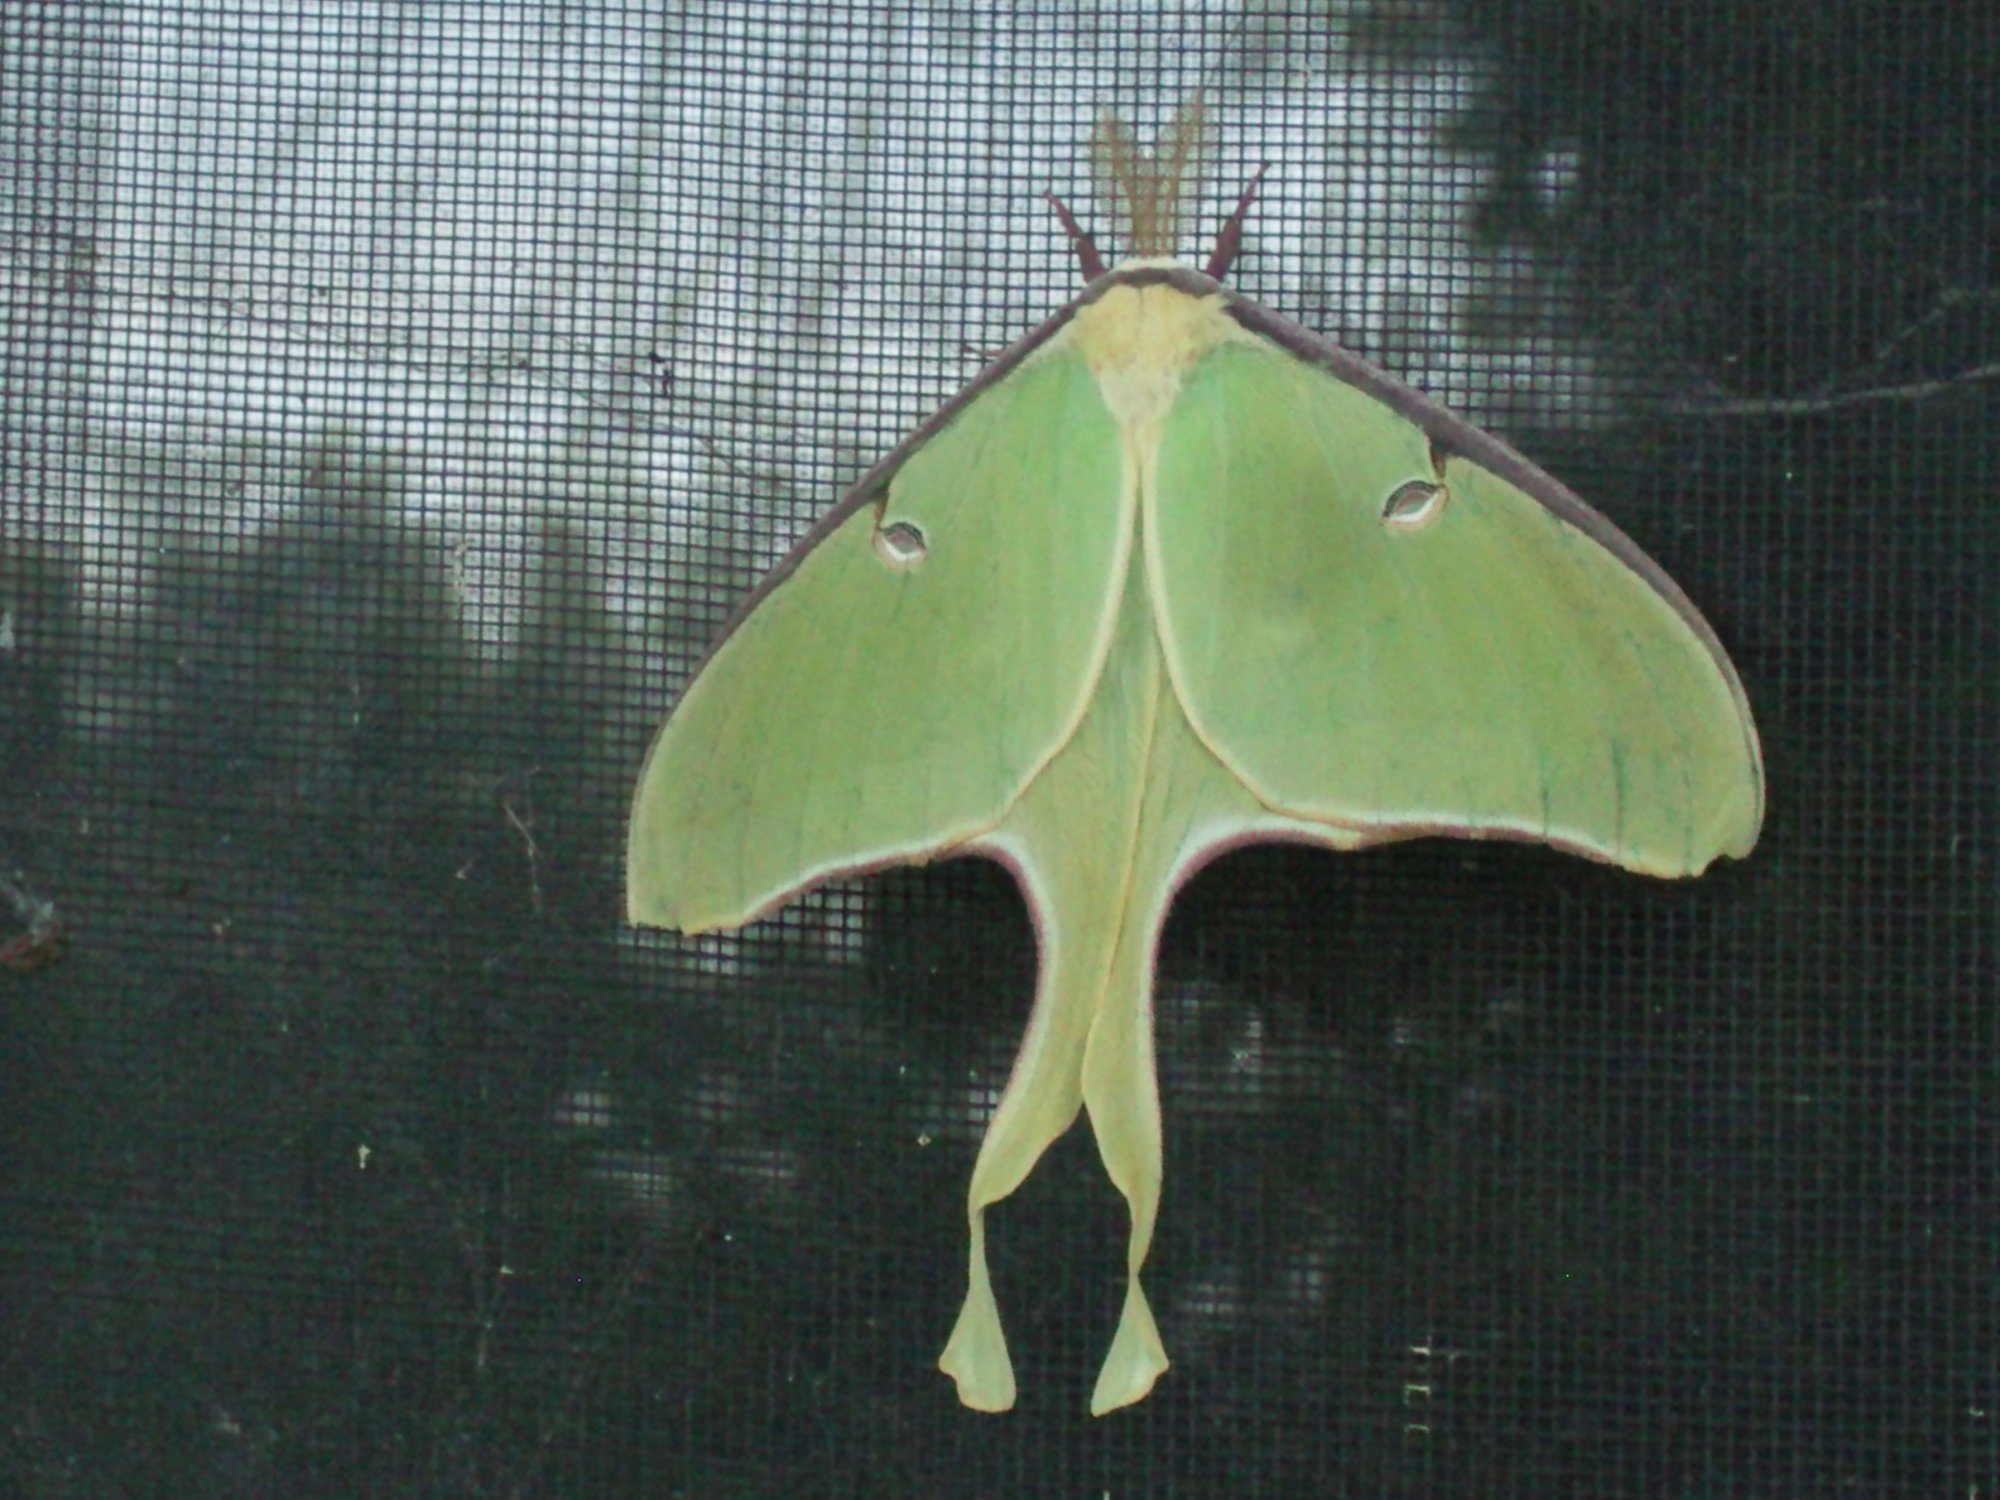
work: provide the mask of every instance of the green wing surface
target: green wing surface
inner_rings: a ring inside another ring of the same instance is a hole
[[[1101,1413],[1144,1397],[1168,1362],[1140,1281],[1161,1200],[1163,1146],[1151,1027],[1153,955],[1173,894],[1192,871],[1226,848],[1273,838],[1349,847],[1428,834],[1535,839],[1657,875],[1688,875],[1755,842],[1764,795],[1757,737],[1740,684],[1710,629],[1665,574],[1608,522],[1518,455],[1328,343],[1170,263],[1145,259],[1099,278],[866,477],[754,594],[658,733],[640,778],[627,845],[631,919],[693,932],[742,924],[827,877],[966,851],[1000,859],[1015,872],[1037,922],[1041,975],[1022,1051],[994,1109],[968,1188],[968,1294],[940,1361],[969,1407],[1007,1410],[1017,1389],[985,1256],[985,1217],[1086,1109],[1107,1170],[1131,1209],[1125,1303],[1091,1403]]]
[[[811,884],[843,872],[933,857],[992,827],[1079,723],[1110,640],[1136,501],[1117,428],[1085,364],[1059,333],[961,404],[864,484],[776,572],[694,678],[653,744],[638,784],[628,840],[628,904],[632,920],[694,932],[742,924]],[[899,562],[877,544],[887,527],[916,527],[922,557]]]
[[[1434,833],[1536,839],[1655,875],[1694,875],[1719,855],[1747,853],[1762,821],[1762,777],[1757,740],[1740,684],[1706,626],[1667,578],[1609,523],[1505,447],[1325,345],[1327,359],[1347,362],[1373,390],[1252,331],[1215,345],[1189,370],[1159,439],[1147,492],[1146,534],[1164,652],[1190,721],[1211,748],[1271,810],[1385,839]],[[1425,525],[1393,524],[1384,511],[1406,485],[1444,487]]]

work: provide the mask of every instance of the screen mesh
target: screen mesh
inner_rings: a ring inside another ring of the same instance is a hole
[[[0,6],[0,1037],[7,1064],[0,1206],[0,1488],[25,1496],[1953,1495],[2000,1491],[2000,1121],[1995,1108],[2000,718],[1996,25],[1983,6],[1843,3],[1178,5],[83,0]],[[1046,189],[1110,237],[1086,142],[1102,105],[1150,133],[1203,87],[1214,146],[1183,249],[1194,260],[1256,164],[1271,164],[1231,283],[1509,437],[1629,530],[1707,613],[1742,672],[1764,737],[1772,806],[1757,852],[1689,884],[1656,883],[1533,848],[1430,840],[1356,855],[1257,847],[1214,863],[1181,894],[1160,955],[1156,1013],[1168,1175],[1147,1281],[1175,1366],[1148,1400],[1101,1420],[1084,1409],[1122,1294],[1125,1211],[1078,1128],[988,1223],[1023,1398],[1006,1417],[963,1411],[934,1363],[963,1291],[965,1179],[1028,1014],[1035,936],[1008,876],[972,860],[840,882],[735,935],[692,940],[623,924],[623,818],[646,743],[736,600],[873,461],[1078,286]]]

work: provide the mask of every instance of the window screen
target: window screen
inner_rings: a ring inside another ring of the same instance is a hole
[[[0,1488],[25,1497],[228,1496],[1990,1496],[2000,1489],[2000,1037],[2000,707],[1996,28],[1982,6],[1716,3],[988,4],[133,0],[0,8],[0,1403]],[[1230,283],[1505,436],[1593,501],[1681,582],[1740,667],[1764,739],[1771,807],[1759,848],[1693,882],[1655,882],[1534,847],[1433,839],[1353,854],[1258,846],[1214,862],[1180,894],[1157,961],[1166,1192],[1146,1281],[1175,1364],[1146,1401],[1102,1419],[1085,1409],[1124,1285],[1125,1211],[1079,1126],[987,1224],[1022,1399],[1003,1417],[964,1411],[934,1364],[964,1289],[966,1179],[1029,1012],[1036,938],[1007,873],[970,859],[839,882],[738,933],[693,940],[623,922],[624,818],[645,746],[734,604],[860,473],[1080,285],[1045,189],[1116,246],[1087,141],[1104,105],[1149,135],[1203,88],[1213,147],[1182,240],[1195,260],[1256,166],[1269,164]]]

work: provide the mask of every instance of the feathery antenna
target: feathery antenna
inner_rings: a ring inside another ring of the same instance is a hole
[[[1100,116],[1092,137],[1093,162],[1100,187],[1129,231],[1127,255],[1134,258],[1172,258],[1178,241],[1183,204],[1190,191],[1199,184],[1208,167],[1203,96],[1198,89],[1185,98],[1169,127],[1151,150],[1141,147],[1124,121],[1108,107]],[[1221,280],[1240,251],[1244,222],[1269,164],[1257,168],[1218,235],[1205,269],[1210,277]],[[1106,274],[1106,262],[1092,239],[1054,192],[1043,193],[1068,235],[1086,283]]]
[[[1202,93],[1198,90],[1188,95],[1153,150],[1139,146],[1129,127],[1110,109],[1102,114],[1093,135],[1093,157],[1097,175],[1116,212],[1129,229],[1128,255],[1145,258],[1173,256],[1177,245],[1182,205],[1188,191],[1198,183],[1205,165],[1205,125]]]

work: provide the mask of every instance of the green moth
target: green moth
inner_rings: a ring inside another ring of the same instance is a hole
[[[1016,1386],[986,1266],[982,1219],[1086,1108],[1105,1166],[1132,1213],[1123,1311],[1090,1405],[1099,1414],[1144,1397],[1168,1362],[1139,1280],[1160,1201],[1163,1152],[1150,1011],[1155,945],[1175,890],[1211,858],[1255,840],[1293,840],[1347,850],[1426,835],[1531,840],[1656,876],[1690,876],[1753,847],[1764,808],[1759,742],[1740,681],[1712,631],[1672,581],[1613,525],[1512,450],[1317,335],[1224,289],[1254,180],[1201,273],[1166,257],[1200,122],[1191,107],[1158,153],[1147,153],[1108,115],[1097,144],[1132,225],[1135,256],[1110,270],[1059,203],[1088,282],[1083,293],[1006,352],[857,484],[751,595],[692,680],[649,751],[630,818],[629,917],[691,933],[741,926],[821,881],[898,864],[980,853],[1012,868],[1036,920],[1041,962],[1031,1021],[971,1174],[969,1292],[940,1362],[968,1407],[1007,1410]]]

